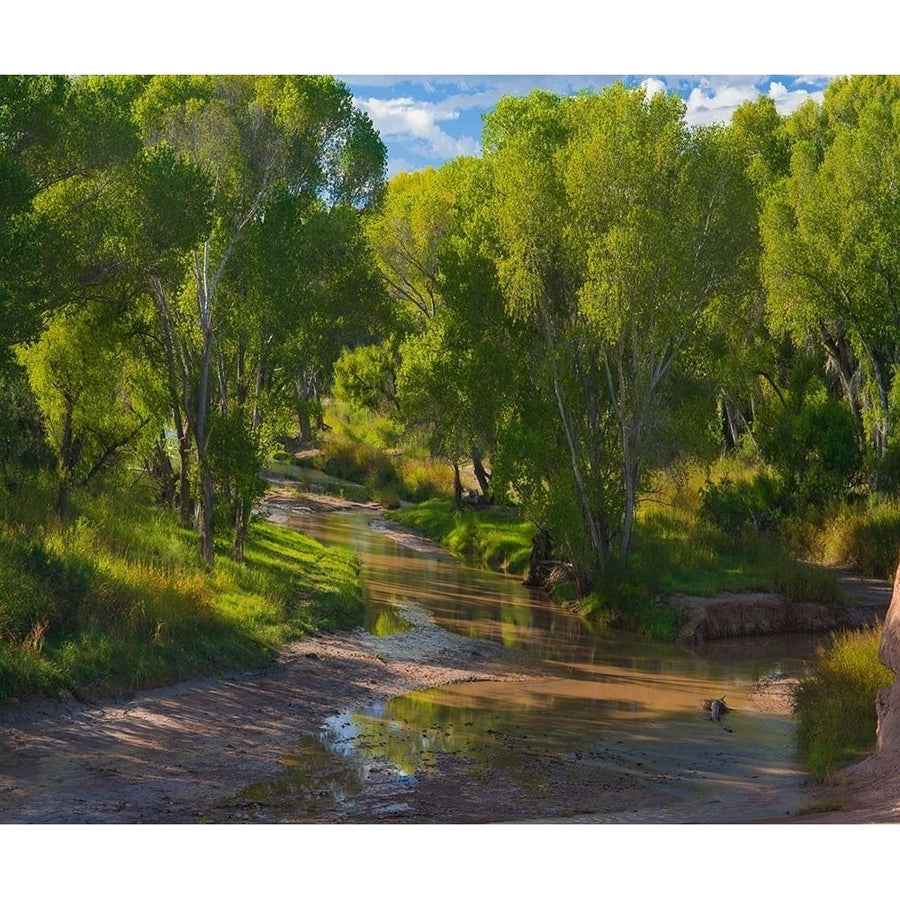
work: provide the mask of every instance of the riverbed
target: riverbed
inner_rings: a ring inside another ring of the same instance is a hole
[[[94,703],[47,701],[10,705],[0,715],[0,823],[243,823],[708,822],[791,821],[808,806],[807,785],[795,755],[790,711],[757,688],[760,683],[782,684],[812,657],[813,640],[797,638],[712,642],[702,650],[643,640],[590,626],[509,577],[462,564],[431,543],[392,530],[374,509],[324,510],[325,504],[291,502],[271,507],[273,519],[358,552],[371,606],[367,627],[308,639],[285,648],[277,664],[266,670],[234,673]],[[715,723],[703,708],[704,699],[724,697],[731,712]]]
[[[330,512],[283,508],[272,511],[285,525],[351,549],[359,555],[370,604],[369,630],[388,643],[423,619],[465,639],[498,649],[508,666],[528,674],[521,679],[471,679],[342,709],[326,719],[318,736],[285,760],[284,773],[248,788],[241,798],[263,808],[268,797],[278,805],[280,820],[311,821],[323,812],[309,809],[301,786],[320,769],[342,773],[336,780],[329,820],[687,822],[772,820],[798,813],[806,807],[806,779],[797,760],[789,705],[759,691],[760,684],[778,684],[800,674],[813,655],[818,638],[797,635],[716,642],[700,649],[636,638],[604,628],[594,628],[512,577],[462,564],[427,542],[416,542],[367,509]],[[390,773],[398,789],[395,800],[386,802],[382,785],[374,807],[363,800],[372,774]],[[713,722],[703,704],[711,698],[725,698],[729,714]],[[410,635],[410,647],[421,643],[421,635]]]

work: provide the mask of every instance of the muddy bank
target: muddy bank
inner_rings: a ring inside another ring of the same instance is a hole
[[[852,596],[849,604],[841,606],[807,602],[787,602],[778,594],[747,592],[714,597],[678,596],[666,599],[667,603],[685,614],[686,620],[679,633],[679,640],[690,643],[729,638],[796,633],[822,633],[844,629],[858,628],[881,623],[890,602],[890,587],[876,581],[856,579],[855,584],[863,583],[865,595]]]
[[[219,822],[715,822],[785,820],[783,797],[767,773],[757,789],[724,799],[721,789],[743,765],[750,723],[736,710],[733,734],[698,711],[686,728],[692,740],[669,740],[662,720],[646,723],[646,740],[634,742],[623,731],[592,729],[563,752],[549,751],[543,718],[501,720],[488,735],[488,753],[440,749],[447,729],[466,724],[433,720],[417,725],[423,742],[438,748],[430,764],[409,775],[396,768],[389,746],[368,746],[363,753],[325,751],[321,738],[346,727],[348,752],[353,725],[347,712],[378,708],[412,691],[469,682],[484,699],[508,682],[522,682],[538,704],[553,670],[494,641],[477,640],[439,628],[430,613],[413,602],[399,604],[409,629],[380,638],[361,630],[314,638],[285,648],[278,663],[269,669],[188,683],[89,706],[73,702],[11,705],[0,711],[0,822],[170,823]],[[783,712],[787,686],[774,680],[750,699],[746,711],[770,708]],[[299,513],[319,502],[333,508],[332,499],[291,496],[275,499]],[[802,773],[776,773],[799,787],[791,811],[802,812]],[[423,540],[391,528],[390,538],[403,543]],[[418,554],[444,552],[425,542],[413,545]],[[646,688],[651,691],[660,679],[648,672]],[[630,710],[640,696],[626,698]]]
[[[381,640],[361,630],[302,641],[286,648],[277,664],[265,670],[191,682],[94,705],[47,701],[9,705],[0,712],[0,823],[190,823],[212,818],[239,821],[246,817],[239,806],[228,813],[228,801],[254,782],[275,778],[283,771],[282,761],[304,740],[316,738],[325,720],[347,707],[371,703],[416,689],[468,680],[528,678],[493,645],[455,636],[434,625],[425,611],[409,608],[402,610],[413,626],[410,630]],[[369,790],[396,789],[394,775],[386,769],[381,778],[374,772]]]

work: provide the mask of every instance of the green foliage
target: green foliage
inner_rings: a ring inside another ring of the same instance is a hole
[[[871,752],[875,747],[877,717],[875,707],[876,693],[893,684],[893,673],[879,662],[878,655],[880,628],[839,634],[829,648],[819,648],[813,670],[800,681],[795,693],[795,713],[798,723],[797,740],[800,751],[812,776],[823,781],[834,775],[838,769]]]
[[[827,521],[824,527],[823,546],[823,558],[827,564],[854,568],[864,575],[891,580],[896,573],[900,543],[900,506],[895,502],[878,504],[870,508],[854,507],[845,507]]]
[[[222,485],[235,502],[253,503],[261,497],[267,485],[260,475],[264,461],[264,454],[258,436],[252,432],[246,421],[243,410],[238,408],[230,412],[216,411],[212,418],[210,428],[209,465]]]
[[[47,446],[44,425],[39,409],[24,370],[11,364],[6,373],[0,372],[0,491],[18,492],[30,472],[50,463],[52,456]]]
[[[97,695],[125,689],[144,688],[210,672],[263,664],[271,660],[276,646],[314,630],[360,624],[366,609],[356,559],[344,551],[330,549],[294,531],[259,522],[252,527],[243,566],[224,559],[212,574],[198,564],[191,532],[179,528],[166,512],[149,510],[132,492],[127,502],[111,493],[95,500],[80,499],[74,524],[42,526],[15,523],[15,509],[7,506],[0,529],[0,700],[37,694],[51,695],[63,689]]]
[[[783,489],[778,480],[763,471],[755,475],[751,480],[736,482],[727,477],[717,482],[709,481],[700,488],[698,516],[703,520],[730,535],[737,536],[751,529],[761,532],[768,531],[777,526],[783,514],[785,502]]]
[[[774,467],[784,486],[784,494],[795,508],[804,509],[844,498],[849,490],[860,465],[855,420],[846,405],[820,391],[810,394],[808,384],[791,391],[788,406],[772,404],[761,412],[754,429],[762,455]]]
[[[762,273],[768,296],[768,316],[774,332],[791,334],[798,346],[813,341],[824,349],[850,409],[862,427],[867,445],[880,456],[893,433],[890,393],[893,373],[900,358],[897,324],[897,300],[893,286],[900,271],[900,257],[897,253],[899,221],[896,215],[898,187],[894,174],[900,153],[896,112],[900,95],[900,78],[868,75],[836,79],[828,88],[822,105],[808,104],[797,110],[785,124],[791,139],[791,171],[767,197],[760,228],[765,248]]]
[[[396,361],[389,347],[385,345],[364,345],[351,349],[345,349],[335,364],[333,392],[336,399],[359,407],[381,412],[389,411],[395,400],[394,380]]]

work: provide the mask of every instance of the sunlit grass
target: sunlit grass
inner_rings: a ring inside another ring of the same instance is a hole
[[[311,632],[362,623],[365,607],[356,559],[346,551],[329,549],[300,533],[263,522],[252,525],[243,565],[230,560],[224,544],[212,574],[199,564],[195,534],[179,527],[172,516],[137,503],[125,504],[107,500],[83,501],[73,524],[14,525],[8,512],[0,526],[0,700],[67,690],[98,695],[126,689],[145,688],[215,671],[259,666],[271,661],[280,644]]]
[[[798,723],[797,739],[799,748],[812,777],[826,781],[840,768],[873,751],[875,746],[877,722],[875,703],[878,691],[892,685],[894,676],[878,659],[880,627],[837,635],[831,646],[818,651],[813,670],[799,682],[795,696],[795,711]]]
[[[451,500],[431,500],[413,507],[393,512],[391,518],[440,542],[453,553],[465,559],[514,574],[522,574],[527,570],[531,552],[531,541],[536,529],[532,524],[522,520],[507,509],[493,508],[470,510],[456,510]]]
[[[853,567],[863,574],[888,580],[893,579],[898,565],[898,547],[900,543],[900,504],[895,501],[881,503],[868,508],[860,507],[844,507],[826,522],[822,541],[824,560],[829,564]]]

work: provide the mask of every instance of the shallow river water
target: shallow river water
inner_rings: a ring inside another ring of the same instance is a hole
[[[470,682],[407,694],[369,708],[345,710],[328,721],[316,746],[304,745],[284,763],[289,774],[326,783],[330,800],[358,790],[373,767],[392,766],[399,784],[413,783],[444,753],[460,754],[471,767],[501,771],[525,785],[536,785],[535,759],[576,759],[647,783],[647,806],[599,809],[588,800],[568,813],[573,821],[644,822],[748,821],[781,817],[804,806],[804,780],[794,749],[794,724],[789,714],[769,710],[754,691],[756,681],[799,673],[814,653],[815,639],[804,636],[712,642],[699,649],[646,640],[589,625],[509,577],[452,561],[431,558],[401,545],[372,525],[373,513],[345,512],[290,514],[287,523],[324,542],[342,545],[359,554],[370,603],[369,630],[383,635],[405,626],[398,606],[410,601],[429,610],[439,625],[467,636],[501,643],[537,670],[539,677],[522,682]],[[712,722],[702,708],[703,699],[724,697],[731,711],[721,722]],[[262,797],[290,789],[290,779],[252,787],[250,796]],[[351,784],[329,776],[338,757],[353,761]],[[534,818],[523,808],[522,819]]]

